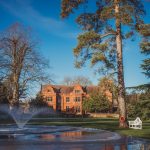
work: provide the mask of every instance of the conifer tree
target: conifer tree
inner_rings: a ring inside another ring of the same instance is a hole
[[[150,54],[150,24],[146,24],[142,26],[140,31],[143,36],[143,39],[141,43],[140,44],[141,49],[141,53],[147,56],[149,56]],[[141,65],[142,70],[143,68],[143,72],[147,78],[150,78],[150,58],[149,57],[145,59],[144,59],[142,64]]]
[[[80,5],[86,6],[86,10],[91,7],[90,3],[95,3],[95,9],[93,5],[93,10],[89,12],[83,11],[78,11],[82,13],[77,17],[76,22],[80,25],[84,32],[78,36],[78,44],[74,50],[74,54],[77,59],[76,63],[76,67],[82,67],[87,60],[91,60],[91,64],[92,66],[98,63],[104,64],[103,70],[105,68],[109,68],[110,70],[117,69],[118,83],[118,93],[119,119],[119,127],[127,127],[127,116],[126,112],[125,93],[124,77],[123,62],[123,41],[127,38],[131,38],[135,33],[140,31],[140,28],[143,23],[143,17],[145,14],[143,6],[141,0],[91,0],[93,1],[87,0],[62,0],[61,10],[62,9],[61,15],[63,19],[69,16],[69,14],[73,13],[75,9],[80,9]]]

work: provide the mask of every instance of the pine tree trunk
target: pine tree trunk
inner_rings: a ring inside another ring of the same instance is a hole
[[[126,105],[125,100],[125,93],[124,76],[123,66],[122,49],[122,44],[121,29],[121,25],[120,20],[118,16],[119,12],[119,4],[120,3],[116,3],[115,9],[116,17],[116,33],[117,31],[116,39],[117,55],[117,60],[118,76],[118,98],[119,114],[119,125],[120,127],[124,127],[124,128],[128,126],[127,123]],[[115,1],[117,2],[117,0]]]

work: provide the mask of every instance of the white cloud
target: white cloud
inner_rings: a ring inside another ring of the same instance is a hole
[[[32,26],[38,28],[45,30],[49,33],[60,37],[67,38],[74,38],[76,37],[78,32],[76,31],[67,31],[69,30],[69,26],[61,20],[49,17],[44,16],[39,12],[32,7],[31,3],[28,2],[30,1],[24,0],[16,0],[10,1],[12,0],[8,1],[10,2],[4,0],[0,1],[0,5],[13,15],[18,18]]]

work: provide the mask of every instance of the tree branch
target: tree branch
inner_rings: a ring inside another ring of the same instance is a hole
[[[105,34],[100,36],[102,38],[106,37],[110,35],[116,35],[116,32],[110,32]]]

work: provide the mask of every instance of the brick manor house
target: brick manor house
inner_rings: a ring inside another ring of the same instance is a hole
[[[58,111],[68,113],[74,113],[81,114],[82,112],[82,104],[83,98],[88,96],[92,91],[98,90],[99,87],[97,86],[88,86],[84,87],[78,84],[73,86],[57,85],[42,85],[41,88],[41,92],[40,92],[44,99],[48,104],[48,106],[52,107],[55,111]],[[109,91],[105,91],[105,93],[108,97],[109,101],[112,102],[112,95]]]

